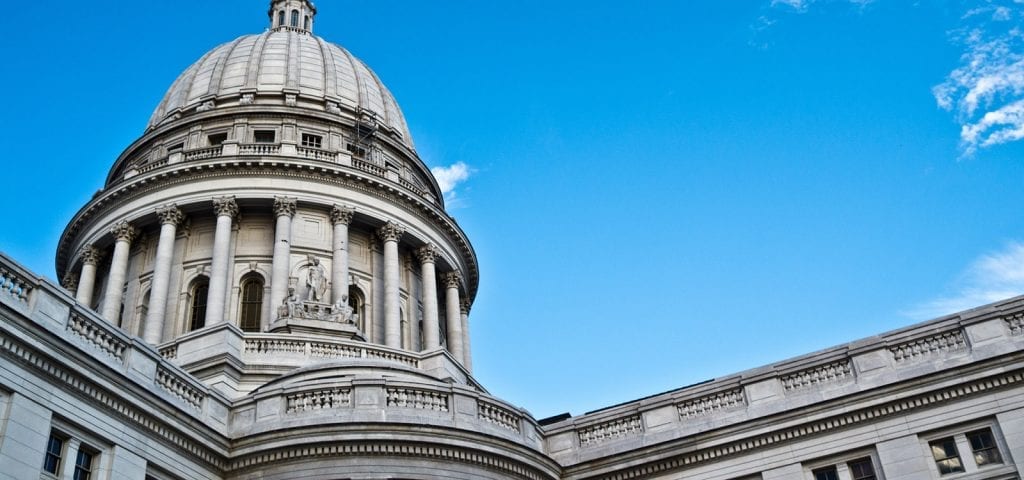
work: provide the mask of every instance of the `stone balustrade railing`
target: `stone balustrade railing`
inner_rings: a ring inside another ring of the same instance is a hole
[[[281,151],[281,146],[276,144],[244,144],[238,146],[238,155],[278,155]]]
[[[222,155],[223,151],[223,144],[210,147],[192,150],[184,152],[184,161],[194,161],[212,158]]]
[[[300,366],[332,359],[367,359],[387,361],[413,368],[420,368],[420,358],[402,351],[379,345],[353,341],[335,340],[292,339],[273,334],[246,334],[243,341],[242,360],[248,363],[260,363],[271,358],[276,364]]]
[[[156,349],[137,338],[132,337],[116,326],[104,320],[95,312],[78,305],[70,293],[58,286],[31,274],[4,254],[0,254],[0,303],[21,313],[28,321],[35,322],[41,329],[98,361],[108,364],[124,376],[120,381],[124,385],[133,383],[172,404],[185,405],[188,412],[198,420],[210,425],[224,425],[223,412],[228,410],[230,402],[222,395],[210,389],[161,356]],[[98,394],[97,387],[80,380],[73,384],[89,394]],[[0,336],[8,335],[12,342],[19,338],[19,334],[0,331]],[[77,363],[63,367],[72,371],[80,370],[84,366]]]
[[[547,452],[560,463],[568,465],[597,458],[607,451],[601,447],[614,442],[617,452],[672,438],[681,438],[711,429],[720,428],[771,415],[781,414],[812,402],[826,401],[939,372],[954,366],[978,362],[1024,349],[1024,296],[965,313],[902,329],[776,364],[748,371],[637,401],[574,417],[544,427]]]

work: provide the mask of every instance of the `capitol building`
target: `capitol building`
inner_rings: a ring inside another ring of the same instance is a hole
[[[59,286],[0,254],[0,478],[85,480],[260,479],[460,479],[927,480],[1020,479],[1024,466],[1024,296],[581,415],[534,419],[524,407],[493,397],[473,373],[471,311],[481,277],[472,242],[445,209],[445,196],[417,151],[399,104],[376,74],[344,48],[315,35],[318,10],[310,0],[272,0],[265,33],[242,36],[211,49],[174,80],[139,137],[113,161],[102,189],[74,214],[60,238],[56,258]]]

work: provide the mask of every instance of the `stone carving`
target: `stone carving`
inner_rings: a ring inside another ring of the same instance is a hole
[[[83,264],[91,265],[95,266],[98,265],[102,257],[102,252],[91,244],[84,246],[81,252],[81,256]]]
[[[297,199],[295,198],[283,197],[275,196],[274,199],[273,209],[276,217],[285,216],[294,217],[297,207]]]
[[[255,95],[251,93],[247,93],[242,95],[239,101],[239,105],[251,105],[255,103]]]
[[[451,289],[452,288],[458,289],[461,284],[461,277],[458,272],[448,272],[442,275],[442,279],[444,282],[447,288]]]
[[[389,220],[387,223],[379,228],[376,235],[384,242],[394,241],[397,242],[405,232],[404,227]]]
[[[212,100],[207,100],[200,105],[196,108],[196,112],[203,112],[215,109],[215,102]]]
[[[331,220],[333,224],[350,224],[353,218],[355,211],[353,208],[335,204],[330,213]]]
[[[130,223],[125,220],[122,220],[114,225],[109,232],[115,237],[116,241],[123,241],[129,243],[135,238],[138,232]]]
[[[438,252],[436,247],[432,244],[428,244],[421,247],[416,250],[415,254],[418,260],[422,263],[434,263]]]
[[[239,210],[234,196],[227,196],[223,197],[217,197],[213,199],[214,210],[217,216],[228,216],[233,218],[238,215]]]
[[[160,220],[161,224],[171,224],[177,226],[184,220],[184,214],[176,205],[172,204],[157,209],[156,213]]]
[[[677,405],[677,409],[681,418],[688,418],[708,415],[716,411],[728,409],[745,405],[745,401],[742,389],[736,389],[728,391],[717,393],[691,400],[685,402]]]
[[[73,292],[77,290],[79,280],[79,276],[69,270],[62,278],[61,285],[67,290]]]
[[[1012,316],[1004,317],[1004,320],[1009,328],[1012,335],[1021,335],[1024,331],[1024,313],[1019,313]]]
[[[354,310],[348,304],[348,295],[343,295],[333,304],[322,303],[317,299],[300,300],[294,288],[289,288],[287,297],[283,300],[282,305],[278,307],[278,319],[293,319],[314,320],[355,325]],[[310,287],[310,292],[315,292],[314,287]],[[327,282],[322,278],[323,286]]]
[[[462,298],[460,301],[460,313],[463,315],[469,315],[471,307],[470,301],[466,298]]]
[[[284,300],[282,305],[279,309],[279,317],[289,317],[287,318],[295,317],[295,314],[298,309],[299,301],[298,297],[295,293],[295,289],[290,287],[288,290],[288,294]]]
[[[577,431],[581,446],[589,446],[616,439],[641,435],[643,431],[641,416],[638,414],[587,427],[582,428]]]
[[[965,350],[967,346],[962,330],[956,330],[941,333],[920,339],[900,344],[889,348],[895,361],[902,362],[913,360],[930,355]]]
[[[307,276],[306,281],[307,291],[306,300],[320,302],[323,298],[327,290],[326,272],[324,268],[320,263],[320,259],[313,255],[308,255],[307,257],[309,264],[307,271]]]
[[[333,114],[337,115],[341,115],[342,111],[338,103],[328,101],[326,104],[326,111]]]
[[[290,107],[294,107],[297,106],[297,94],[286,94],[285,97],[285,104]]]
[[[780,380],[787,391],[811,386],[822,383],[838,381],[853,376],[851,365],[849,360],[842,360],[835,362],[810,368],[780,377]]]

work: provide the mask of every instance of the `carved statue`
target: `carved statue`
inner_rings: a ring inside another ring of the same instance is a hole
[[[211,110],[215,108],[215,102],[211,100],[209,100],[204,102],[196,108],[197,113],[198,112],[203,112]]]
[[[284,299],[278,311],[279,317],[286,318],[291,318],[296,316],[296,311],[299,305],[299,299],[295,292],[295,289],[290,287],[288,290],[288,294]]]
[[[325,294],[327,285],[325,269],[321,266],[318,258],[312,255],[308,255],[309,265],[307,275],[306,284],[308,288],[306,298],[307,301],[312,301],[321,302]]]

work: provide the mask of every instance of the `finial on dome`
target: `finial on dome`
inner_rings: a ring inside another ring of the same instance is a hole
[[[277,29],[290,30],[304,32],[312,32],[314,18],[317,11],[315,6],[311,0],[271,0],[268,14],[270,18],[271,25],[271,29]]]

